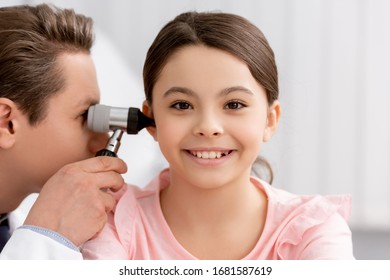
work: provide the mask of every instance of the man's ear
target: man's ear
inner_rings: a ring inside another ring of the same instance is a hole
[[[276,131],[278,126],[281,113],[281,111],[280,104],[278,100],[275,100],[268,110],[267,121],[263,137],[263,142],[267,142],[274,134]]]
[[[154,119],[153,111],[152,110],[151,106],[147,100],[146,100],[143,102],[142,109],[143,114],[150,118]],[[150,127],[146,127],[146,128],[149,133],[154,139],[156,142],[157,140],[157,128],[154,126],[148,126]]]
[[[15,103],[7,98],[0,98],[0,149],[9,149],[14,145],[16,137],[15,136],[15,116],[17,116],[19,111]]]

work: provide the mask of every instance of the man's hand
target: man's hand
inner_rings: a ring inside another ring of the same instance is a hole
[[[107,213],[113,209],[115,205],[115,200],[109,191],[117,192],[124,185],[124,181],[121,175],[127,171],[127,165],[120,159],[112,157],[95,157],[86,160],[71,164],[65,166],[49,179],[42,189],[36,201],[28,215],[24,224],[38,226],[50,229],[59,233],[66,237],[78,247],[101,231],[107,220]]]

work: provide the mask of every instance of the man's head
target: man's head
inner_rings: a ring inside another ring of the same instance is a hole
[[[19,6],[0,8],[0,179],[3,185],[7,185],[8,193],[12,189],[13,195],[19,201],[32,192],[37,192],[50,177],[66,164],[92,157],[99,149],[103,148],[108,135],[94,133],[88,130],[86,123],[87,111],[90,106],[99,102],[100,96],[95,67],[90,55],[93,40],[92,19],[76,13],[72,10],[60,9],[46,4],[35,6]],[[11,197],[10,193],[2,195]]]
[[[27,114],[30,124],[34,125],[45,117],[47,101],[50,97],[61,91],[65,85],[61,67],[56,59],[63,53],[89,53],[93,42],[93,24],[92,19],[76,13],[72,10],[62,10],[52,6],[43,4],[34,7],[30,6],[17,6],[0,8],[0,97],[7,98],[13,101],[23,113]]]

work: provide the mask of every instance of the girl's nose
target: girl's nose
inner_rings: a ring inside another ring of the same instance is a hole
[[[221,136],[224,132],[222,124],[218,117],[214,114],[213,113],[209,113],[199,116],[199,117],[193,131],[194,135],[198,136],[209,137],[214,137]]]
[[[95,154],[106,146],[109,137],[108,133],[102,133],[90,132],[89,150],[90,150],[91,153]]]

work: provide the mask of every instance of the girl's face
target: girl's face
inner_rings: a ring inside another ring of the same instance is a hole
[[[259,153],[262,143],[268,140],[275,131],[279,117],[279,103],[275,102],[272,106],[268,106],[265,90],[252,76],[246,64],[231,54],[217,49],[203,46],[189,46],[175,52],[169,59],[162,71],[153,89],[153,103],[151,108],[144,102],[144,112],[154,118],[156,122],[156,127],[148,129],[160,146],[162,152],[169,163],[172,175],[203,188],[217,187],[238,179],[248,180],[252,165]]]

